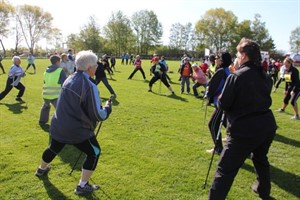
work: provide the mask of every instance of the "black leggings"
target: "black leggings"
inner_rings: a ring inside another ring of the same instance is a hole
[[[6,84],[5,90],[4,91],[0,93],[0,100],[2,100],[12,89],[14,87],[19,90],[17,97],[22,97],[25,91],[25,86],[20,82],[15,86],[10,85],[13,83],[14,79],[12,78],[8,78]]]
[[[97,165],[99,157],[100,157],[101,149],[99,144],[95,136],[81,143],[77,144],[73,144],[74,146],[86,154],[86,158],[83,165],[82,169],[94,171]],[[43,161],[47,162],[45,163],[50,163],[63,148],[65,145],[65,143],[62,143],[52,138],[49,146],[44,152],[42,156]]]
[[[298,99],[300,95],[300,91],[296,90],[295,93],[296,94],[292,97],[290,93],[291,93],[291,89],[290,88],[285,96],[283,101],[285,105],[286,104],[287,105],[291,99],[291,104],[292,106],[296,106],[297,104],[297,99]]]
[[[156,81],[160,79],[167,88],[171,87],[170,86],[170,85],[167,80],[166,75],[165,73],[160,74],[162,75],[156,74],[154,74],[153,78],[150,80],[149,85],[151,88],[152,86]]]

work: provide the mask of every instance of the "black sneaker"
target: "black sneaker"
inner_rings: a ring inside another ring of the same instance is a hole
[[[21,97],[17,97],[15,100],[21,103],[25,103],[25,101],[23,101]]]
[[[76,189],[73,191],[78,195],[79,195],[91,193],[95,190],[99,189],[101,187],[98,185],[90,185],[89,183],[85,183],[87,184],[83,187],[82,187],[79,185],[77,185]]]
[[[36,176],[40,177],[46,174],[47,174],[47,173],[51,168],[51,166],[49,165],[44,169],[38,168],[35,173]]]

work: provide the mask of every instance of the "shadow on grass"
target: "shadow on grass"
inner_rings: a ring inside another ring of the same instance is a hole
[[[39,178],[39,179],[43,181],[44,186],[50,199],[56,200],[57,199],[67,199],[67,197],[57,188],[50,182],[52,181],[49,181],[48,176],[43,177]]]
[[[44,176],[46,177],[40,177],[39,179],[43,181],[44,187],[46,190],[49,198],[53,200],[56,200],[61,199],[59,200],[70,199],[62,193],[58,188],[54,186],[50,180],[49,181],[48,176]],[[95,193],[89,193],[91,194],[80,195],[81,200],[82,199],[95,200],[99,200],[100,198],[101,197],[97,197]],[[100,189],[107,198],[107,199],[111,199],[110,196],[105,193],[105,191],[100,188]],[[74,195],[76,195],[75,193]]]
[[[65,145],[65,146],[61,152],[58,155],[64,163],[68,163],[70,166],[70,172],[73,166],[74,166],[74,170],[79,170],[80,172],[83,162],[83,161],[85,158],[85,154],[83,153],[81,154],[81,151],[76,148],[75,146],[71,145]],[[76,162],[79,156],[80,155],[81,155],[77,163],[75,167],[74,165]]]
[[[165,94],[152,91],[151,93],[157,95],[166,97],[171,98],[177,100],[183,101],[184,102],[188,102],[187,99],[176,95],[177,94],[171,94],[167,95]]]
[[[20,103],[14,103],[10,104],[6,103],[0,103],[0,105],[6,105],[4,106],[8,107],[9,111],[10,111],[15,114],[19,114],[23,112],[24,108],[26,111],[28,108],[27,106]]]
[[[288,138],[277,133],[276,134],[274,140],[282,143],[294,146],[299,148],[300,146],[300,141],[295,140],[290,138]]]
[[[169,84],[174,85],[181,85],[181,83],[176,81],[169,81]]]
[[[284,171],[274,166],[270,165],[271,181],[279,187],[285,191],[297,197],[298,198],[300,198],[300,189],[299,191],[300,185],[300,176],[297,175],[289,172]],[[244,163],[245,164],[241,167],[246,170],[254,173],[254,167]]]

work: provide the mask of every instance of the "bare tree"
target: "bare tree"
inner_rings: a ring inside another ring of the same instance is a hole
[[[3,39],[3,37],[7,37],[7,36],[10,31],[9,32],[9,27],[10,19],[12,15],[15,11],[14,7],[5,0],[1,0],[0,3],[0,37],[1,35],[0,41],[4,54],[5,57],[6,51],[2,41]]]
[[[53,19],[50,13],[46,12],[43,11],[43,9],[37,6],[25,5],[23,5],[17,8],[17,15],[16,15],[18,23],[19,23],[21,31],[27,45],[30,50],[31,53],[33,53],[33,50],[37,42],[44,38],[49,39],[51,38],[53,34],[52,29],[53,29],[52,25],[52,21]]]
[[[16,19],[14,31],[15,31],[15,52],[18,52],[18,47],[22,41],[23,40],[23,36],[21,31],[20,31],[18,22]]]

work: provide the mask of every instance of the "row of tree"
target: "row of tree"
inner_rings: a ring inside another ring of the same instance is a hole
[[[5,0],[0,0],[0,42],[5,54],[5,49],[2,40],[8,37],[12,32],[15,37],[15,47],[14,51],[18,51],[20,44],[24,41],[32,54],[37,49],[37,45],[40,40],[46,38],[49,43],[54,45],[56,50],[60,51],[64,51],[62,43],[66,43],[68,47],[76,50],[89,49],[98,52],[104,52],[117,55],[128,52],[145,55],[156,53],[167,55],[182,55],[183,52],[202,52],[195,56],[203,56],[204,48],[209,48],[212,52],[216,52],[226,50],[230,52],[235,52],[235,48],[242,37],[252,38],[260,44],[262,50],[275,53],[276,49],[274,42],[259,14],[256,14],[253,21],[249,20],[245,20],[239,23],[237,18],[233,12],[219,8],[208,10],[196,23],[194,27],[190,22],[186,24],[174,23],[170,29],[168,46],[162,45],[163,27],[156,15],[153,11],[143,10],[136,12],[129,18],[120,11],[113,13],[109,19],[107,24],[101,29],[95,16],[90,16],[86,24],[81,29],[79,33],[70,34],[65,42],[59,29],[55,28],[52,24],[53,18],[50,13],[37,6],[23,5],[15,7]],[[297,27],[291,34],[290,40],[291,50],[295,52],[299,52],[300,42],[300,27]],[[13,29],[10,28],[10,24],[14,24]]]

